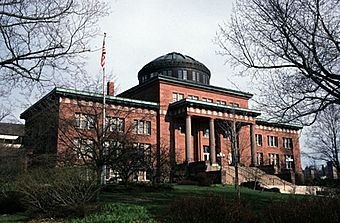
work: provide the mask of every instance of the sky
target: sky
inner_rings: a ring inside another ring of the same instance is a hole
[[[233,70],[227,65],[225,65],[225,58],[217,54],[219,48],[214,42],[218,29],[218,25],[228,21],[232,10],[232,0],[216,0],[212,1],[204,0],[173,0],[169,1],[161,0],[120,0],[111,2],[112,13],[100,22],[102,31],[107,33],[106,45],[107,57],[107,71],[115,76],[115,80],[119,87],[120,92],[138,84],[137,73],[147,63],[160,56],[172,52],[178,52],[190,56],[206,65],[210,70],[212,75],[211,80],[211,84],[245,91],[250,91],[249,86],[251,86],[246,79],[233,76]],[[91,55],[90,70],[94,73],[100,73],[99,61],[100,53],[98,50]],[[102,38],[95,39],[95,48],[100,48],[102,42]]]
[[[103,33],[107,33],[106,44],[106,69],[108,74],[113,76],[119,92],[124,91],[138,84],[137,73],[145,64],[162,55],[172,52],[176,52],[188,55],[206,65],[211,70],[211,75],[210,84],[214,85],[252,93],[256,95],[255,87],[250,78],[237,76],[236,71],[225,62],[225,58],[217,53],[220,49],[214,42],[219,26],[229,21],[232,10],[233,0],[137,0],[115,0],[109,2],[111,9],[110,15],[99,21],[99,25]],[[90,53],[87,68],[88,72],[95,77],[101,75],[100,58],[101,54],[100,49],[102,45],[103,35],[93,40],[91,48],[96,50]],[[21,106],[15,112],[15,116],[19,117],[20,113],[26,109]],[[32,104],[38,99],[32,99]]]

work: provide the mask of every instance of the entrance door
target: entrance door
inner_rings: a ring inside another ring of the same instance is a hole
[[[210,159],[210,147],[205,145],[203,147],[203,155],[204,161],[209,161]]]

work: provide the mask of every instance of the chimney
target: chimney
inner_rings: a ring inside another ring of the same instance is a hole
[[[107,95],[110,96],[114,96],[114,82],[113,81],[109,81],[108,83],[107,81]]]

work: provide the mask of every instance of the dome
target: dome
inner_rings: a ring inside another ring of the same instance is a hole
[[[145,65],[138,73],[139,84],[143,83],[156,76],[167,76],[185,81],[189,81],[194,82],[201,84],[209,84],[210,80],[211,74],[209,70],[205,65],[201,63],[189,56],[183,55],[177,52],[173,52],[159,57]]]

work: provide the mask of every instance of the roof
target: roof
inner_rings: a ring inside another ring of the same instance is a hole
[[[24,136],[25,133],[24,128],[25,130],[25,126],[22,124],[8,123],[0,123],[0,135],[4,135],[19,136]]]
[[[30,111],[33,108],[37,106],[43,101],[48,98],[54,95],[61,96],[65,96],[73,98],[79,98],[91,100],[95,101],[99,101],[103,99],[103,95],[98,93],[78,90],[73,89],[61,88],[57,88],[59,87],[55,88],[50,92],[30,107],[23,112],[20,116],[22,118],[24,117],[26,113]],[[114,103],[122,105],[126,105],[144,108],[157,109],[159,109],[159,105],[158,103],[141,100],[138,100],[120,97],[112,96],[108,96],[107,94],[106,98],[106,102],[109,103]]]
[[[150,62],[143,67],[138,73],[138,77],[141,75],[149,73],[154,72],[168,68],[172,68],[176,67],[183,68],[189,68],[198,70],[203,72],[209,75],[209,78],[211,75],[210,70],[202,63],[196,60],[189,56],[185,55],[176,52],[172,52],[165,55],[159,57]]]
[[[153,77],[151,80],[135,86],[131,88],[120,94],[118,95],[123,95],[127,93],[136,91],[140,89],[157,81],[163,81],[176,84],[207,90],[225,94],[241,97],[249,99],[252,98],[253,94],[246,92],[239,91],[220,87],[211,85],[207,85],[199,83],[188,81],[182,81],[172,77],[160,75],[159,76]]]
[[[186,98],[179,101],[175,102],[170,105],[170,107],[174,107],[191,106],[195,106],[204,108],[213,109],[219,111],[235,112],[235,114],[249,115],[255,117],[260,115],[262,114],[258,111],[252,109],[236,107],[235,106],[223,105],[210,102],[206,102],[197,100],[191,99]]]
[[[269,126],[282,128],[286,128],[290,129],[299,130],[303,128],[303,126],[299,124],[295,123],[287,122],[278,120],[271,118],[258,117],[256,121],[256,124],[259,125],[264,125]]]

